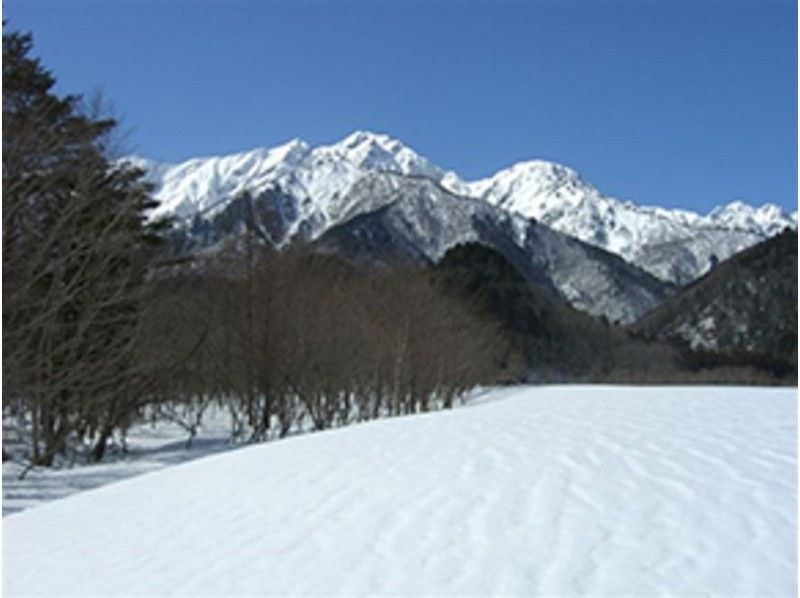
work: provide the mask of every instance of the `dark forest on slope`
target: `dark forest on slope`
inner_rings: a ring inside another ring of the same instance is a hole
[[[797,371],[797,271],[798,233],[789,229],[778,235],[729,258],[705,276],[689,285],[641,319],[633,329],[643,337],[689,344],[690,349],[685,352],[686,363],[693,370],[716,365],[752,366],[779,376]]]
[[[602,318],[594,318],[572,308],[543,290],[527,284],[515,269],[496,251],[476,245],[453,248],[434,269],[442,288],[474,304],[479,310],[501,323],[502,329],[526,357],[527,375],[531,380],[564,381],[686,383],[698,382],[771,383],[792,384],[796,379],[796,352],[792,354],[796,337],[796,277],[786,276],[780,289],[770,288],[765,290],[782,298],[779,314],[788,314],[776,327],[787,348],[767,359],[757,351],[740,351],[734,355],[723,345],[720,351],[696,352],[680,339],[645,334],[639,326],[623,327],[611,325]],[[789,242],[777,241],[783,252],[779,259],[791,266],[791,234],[786,233]],[[678,293],[673,301],[680,303],[693,286]],[[723,278],[731,275],[726,262],[721,265]],[[796,232],[794,236],[794,261],[796,270]],[[790,319],[793,308],[795,319]]]

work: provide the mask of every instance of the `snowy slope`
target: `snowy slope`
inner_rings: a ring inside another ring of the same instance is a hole
[[[384,135],[357,131],[337,143],[312,148],[304,142],[296,139],[272,149],[258,149],[228,156],[193,159],[178,165],[161,165],[139,157],[127,158],[134,164],[146,170],[155,186],[154,195],[162,203],[153,216],[170,215],[185,219],[199,212],[209,216],[223,208],[225,204],[246,191],[256,195],[276,186],[295,197],[300,208],[299,219],[307,219],[317,214],[325,215],[323,220],[336,220],[338,198],[366,172],[392,172],[440,179],[445,173],[399,142]]]
[[[491,391],[481,402],[454,411],[380,421],[244,449],[161,470],[9,516],[3,520],[3,594],[88,595],[510,595],[618,596],[622,595],[787,596],[796,595],[796,389],[704,388],[525,387]]]
[[[681,284],[689,282],[705,272],[715,263],[779,232],[786,227],[796,227],[796,213],[791,216],[772,203],[756,209],[738,200],[713,210],[706,216],[683,210],[643,206],[604,195],[572,169],[549,162],[535,160],[519,163],[484,180],[453,185],[462,193],[483,198],[492,203],[529,218],[534,218],[557,230],[617,254],[662,279]]]
[[[673,290],[658,280],[614,256],[540,224],[477,199],[455,195],[425,177],[412,177],[383,173],[363,176],[345,197],[350,208],[344,212],[343,224],[327,229],[314,247],[360,262],[375,260],[382,264],[399,257],[405,262],[425,265],[437,262],[454,245],[474,242],[494,248],[506,257],[529,282],[552,291],[578,309],[614,322],[630,323],[662,302]]]
[[[702,275],[714,263],[781,231],[785,226],[796,226],[796,214],[786,215],[778,206],[767,204],[757,209],[738,201],[716,209],[704,216],[687,211],[641,206],[604,195],[570,168],[550,162],[536,160],[519,163],[484,180],[467,182],[451,171],[444,171],[402,143],[386,135],[357,131],[339,142],[314,148],[297,139],[272,149],[258,149],[228,156],[195,159],[176,165],[160,164],[137,157],[129,160],[147,170],[157,197],[162,203],[154,215],[172,215],[185,222],[198,212],[209,217],[246,191],[256,196],[275,188],[293,200],[283,208],[279,246],[295,235],[314,239],[343,219],[341,199],[355,182],[367,173],[384,172],[427,177],[457,194],[480,198],[527,218],[536,218],[554,229],[617,254],[661,279],[682,284]]]
[[[231,442],[231,424],[229,414],[222,408],[205,409],[201,427],[190,448],[185,447],[189,435],[184,427],[168,421],[159,420],[156,426],[149,418],[135,424],[127,431],[125,440],[128,451],[120,451],[119,438],[114,438],[117,444],[109,447],[101,463],[85,463],[85,458],[77,457],[72,465],[66,466],[67,461],[54,467],[39,467],[28,470],[22,480],[19,475],[28,468],[29,463],[23,456],[25,451],[15,451],[19,446],[19,439],[12,434],[4,432],[4,446],[13,457],[2,464],[2,506],[3,516],[30,508],[40,504],[111,483],[223,451],[233,450],[241,446]]]

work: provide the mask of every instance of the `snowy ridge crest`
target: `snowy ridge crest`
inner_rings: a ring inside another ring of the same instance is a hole
[[[295,199],[295,221],[287,227],[287,239],[305,229],[307,237],[315,238],[359,210],[344,198],[356,182],[367,174],[381,172],[428,178],[456,195],[479,199],[525,218],[532,218],[560,232],[616,254],[665,281],[683,285],[706,272],[714,264],[787,228],[797,228],[797,212],[788,215],[778,205],[768,203],[756,208],[737,199],[704,215],[685,210],[646,206],[605,195],[572,169],[554,162],[534,160],[519,162],[485,179],[467,182],[452,171],[445,171],[397,139],[368,131],[356,131],[336,143],[313,147],[298,138],[272,148],[261,148],[225,156],[192,159],[178,164],[160,164],[137,156],[126,159],[146,171],[160,205],[154,212],[153,217],[167,216],[186,221],[198,213],[210,218],[229,203],[246,192],[256,196],[275,188]]]

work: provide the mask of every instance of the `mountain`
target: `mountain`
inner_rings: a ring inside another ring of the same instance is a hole
[[[342,223],[329,229],[313,243],[315,249],[356,260],[384,264],[391,262],[424,265],[435,263],[453,246],[470,242],[478,242],[499,251],[533,284],[551,291],[553,295],[562,297],[575,307],[593,315],[604,316],[613,321],[629,322],[659,303],[672,291],[671,287],[612,254],[581,242],[541,224],[508,212],[479,199],[454,195],[427,177],[411,177],[386,172],[371,174],[360,179],[342,199],[351,210],[342,213]]]
[[[126,159],[147,171],[161,205],[153,216],[174,216],[180,224],[200,226],[245,192],[257,197],[279,196],[280,202],[272,210],[274,242],[283,247],[291,238],[314,239],[352,215],[354,207],[346,202],[348,191],[365,173],[385,172],[428,178],[457,195],[479,198],[506,211],[537,220],[554,229],[618,255],[663,280],[680,285],[690,282],[724,259],[789,227],[796,228],[796,212],[790,216],[771,203],[756,209],[738,201],[716,209],[704,216],[688,211],[643,206],[604,195],[570,168],[541,160],[521,162],[486,179],[470,182],[462,180],[456,173],[439,168],[401,142],[385,135],[359,131],[334,144],[313,147],[297,139],[275,148],[254,150],[227,156],[194,159],[178,164],[162,164],[138,157]]]
[[[471,243],[457,246],[447,251],[443,258],[427,271],[439,288],[469,305],[481,316],[496,323],[524,361],[522,371],[527,381],[561,382],[570,381],[631,381],[630,372],[636,371],[638,381],[647,380],[653,381],[674,380],[681,375],[675,366],[677,354],[673,347],[665,343],[647,341],[632,337],[624,327],[613,326],[572,307],[565,301],[546,292],[542,287],[531,285],[514,265],[501,253],[481,244]]]
[[[636,323],[634,330],[649,338],[676,340],[687,343],[692,349],[732,354],[743,353],[769,355],[781,360],[797,360],[797,295],[798,239],[796,231],[787,231],[744,251],[721,263],[708,274],[683,289]]]
[[[147,172],[147,179],[155,186],[154,195],[161,204],[153,213],[153,217],[170,216],[184,222],[190,221],[199,214],[208,219],[225,209],[226,205],[246,193],[256,197],[279,190],[284,196],[291,199],[283,208],[287,226],[277,244],[282,245],[299,232],[313,238],[330,226],[335,225],[352,207],[343,202],[343,197],[352,185],[367,172],[386,172],[427,177],[438,181],[447,174],[399,142],[387,136],[358,131],[335,144],[313,148],[301,140],[294,140],[272,149],[259,149],[227,156],[195,159],[176,165],[160,164],[138,157],[125,159]]]
[[[464,194],[482,198],[495,205],[530,218],[534,218],[557,230],[612,252],[660,278],[681,285],[693,280],[711,268],[715,263],[788,227],[796,227],[796,215],[790,216],[771,203],[756,209],[738,201],[713,210],[706,216],[683,210],[641,206],[604,195],[572,169],[542,160],[518,163],[484,180],[452,185]]]

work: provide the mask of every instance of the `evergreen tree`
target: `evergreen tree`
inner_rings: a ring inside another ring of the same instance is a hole
[[[65,451],[70,440],[89,439],[95,442],[93,456],[99,460],[114,429],[125,424],[140,403],[146,374],[136,364],[137,333],[144,283],[161,227],[147,223],[145,213],[155,205],[140,171],[108,160],[107,143],[116,122],[82,113],[79,96],[60,97],[52,91],[56,79],[31,55],[31,35],[3,32],[3,285],[3,373],[7,404],[31,422],[31,457],[34,464],[50,465],[57,453]]]

